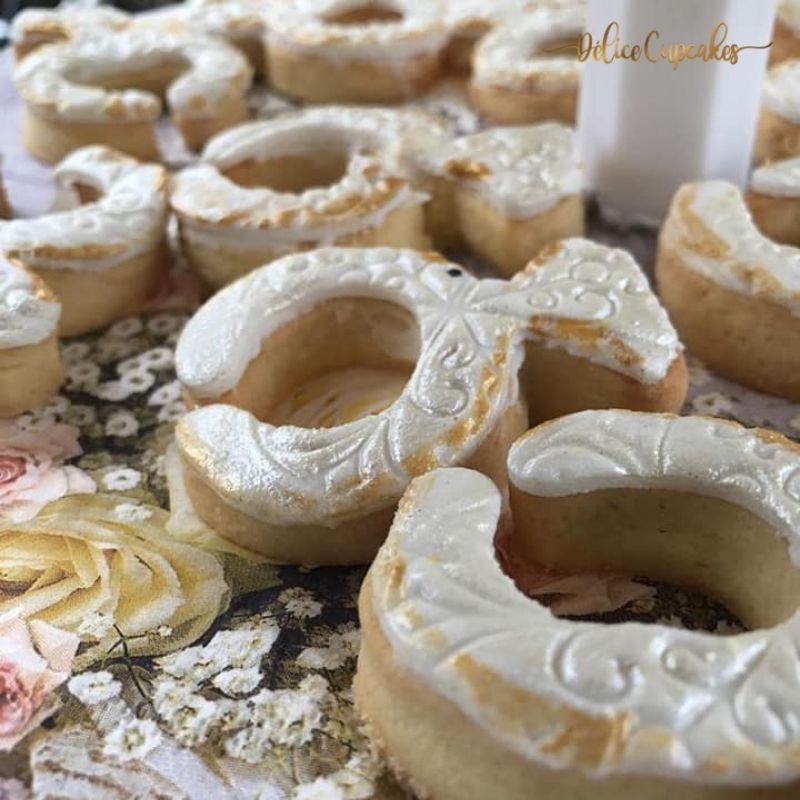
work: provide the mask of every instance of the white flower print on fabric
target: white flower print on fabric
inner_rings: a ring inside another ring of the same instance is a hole
[[[131,490],[139,486],[141,482],[142,476],[140,472],[134,469],[126,467],[115,467],[105,472],[102,478],[103,485],[107,490],[114,491],[126,491]]]

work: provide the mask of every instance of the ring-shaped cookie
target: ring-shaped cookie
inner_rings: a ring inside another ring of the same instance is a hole
[[[309,103],[394,103],[418,95],[440,76],[440,53],[447,39],[439,0],[391,0],[385,3],[373,3],[362,0],[292,0],[292,2],[270,4],[267,9],[266,57],[271,86],[294,99]]]
[[[526,0],[496,0],[490,3],[483,0],[444,0],[445,6],[444,20],[448,31],[449,39],[443,55],[443,62],[449,72],[457,74],[469,74],[472,68],[472,60],[476,46],[484,36],[496,26],[512,20],[521,18],[525,11]]]
[[[0,253],[0,417],[8,417],[39,406],[57,390],[61,380],[62,372],[58,351],[57,332],[60,309],[59,303],[41,279],[27,271],[19,264],[9,260]]]
[[[755,161],[760,164],[800,155],[800,60],[789,60],[769,70],[764,89],[755,145]]]
[[[159,95],[166,94],[171,114],[187,146],[196,150],[216,133],[247,118],[245,95],[253,72],[245,57],[234,47],[217,38],[165,33],[156,28],[129,29],[120,33],[81,38],[40,48],[25,58],[13,71],[14,82],[25,104],[24,141],[29,153],[47,162],[56,162],[80,146],[96,143],[109,145],[144,160],[160,160],[153,126],[163,110]]]
[[[800,716],[800,454],[798,446],[778,435],[718,420],[612,411],[582,413],[545,424],[522,437],[508,455],[514,542],[539,564],[562,570],[619,570],[708,592],[725,601],[753,632],[727,637],[657,625],[588,623],[556,618],[546,607],[523,595],[501,569],[494,554],[494,540],[511,522],[501,517],[502,495],[486,476],[463,469],[440,470],[416,480],[402,500],[391,531],[364,583],[359,603],[362,638],[355,688],[357,704],[396,770],[421,796],[449,800],[495,796],[510,800],[537,797],[628,800],[679,797],[688,800],[790,800],[800,791],[800,730],[795,722]]]
[[[105,146],[90,146],[76,151],[57,166],[54,175],[63,210],[31,218],[0,222],[0,252],[17,259],[43,280],[59,299],[63,307],[59,334],[69,336],[104,327],[117,319],[137,312],[144,302],[155,293],[162,279],[166,265],[164,245],[167,209],[167,172],[161,165],[145,164]]]
[[[552,9],[544,8],[511,20],[496,27],[481,40],[474,52],[472,75],[469,88],[472,104],[489,123],[502,125],[529,124],[551,120],[573,125],[576,117],[581,66],[573,54],[557,54],[559,44],[577,42],[585,27],[586,13],[584,6],[570,8]]]
[[[526,422],[518,404],[517,375],[522,356],[518,327],[512,319],[470,311],[467,301],[479,282],[437,255],[404,250],[331,248],[286,257],[220,291],[196,314],[182,334],[176,353],[176,370],[192,404],[209,404],[181,418],[175,433],[187,489],[198,514],[221,535],[274,560],[305,564],[363,563],[371,559],[385,535],[397,501],[411,477],[443,464],[470,463],[502,480],[502,454]],[[344,407],[331,428],[293,426],[293,411],[326,394],[341,407],[341,395],[366,367],[390,382],[400,394],[380,399],[375,408],[356,407],[353,419]],[[341,380],[337,389],[328,379]]]
[[[776,245],[757,229],[737,187],[722,181],[683,185],[677,193],[660,235],[656,271],[660,296],[689,351],[720,374],[761,391],[800,401],[800,249]]]
[[[800,246],[800,157],[782,160],[761,166],[754,170],[746,196],[746,201],[755,222],[764,235],[778,243]]]
[[[170,202],[178,218],[183,246],[189,262],[209,287],[219,288],[272,259],[294,252],[328,245],[409,247],[424,250],[430,247],[423,207],[428,197],[423,193],[427,160],[449,139],[445,128],[432,116],[419,111],[331,107],[306,110],[271,120],[246,124],[216,136],[204,150],[201,163],[174,175]]]
[[[42,45],[65,41],[81,35],[102,35],[122,30],[129,25],[131,17],[124,11],[107,5],[85,6],[78,4],[61,5],[57,8],[24,8],[12,18],[10,26],[10,36],[16,60],[20,60],[29,53]]]
[[[519,374],[531,402],[531,419],[545,418],[589,406],[677,410],[686,393],[685,368],[676,334],[631,256],[581,239],[556,246],[513,281],[477,280],[438,256],[405,250],[329,248],[286,257],[226,287],[197,312],[183,332],[176,351],[176,369],[191,405],[205,404],[179,420],[176,435],[187,491],[200,517],[223,537],[274,560],[308,564],[364,563],[370,559],[384,537],[396,503],[411,478],[442,465],[471,464],[502,484],[508,437],[526,423],[517,400]]]

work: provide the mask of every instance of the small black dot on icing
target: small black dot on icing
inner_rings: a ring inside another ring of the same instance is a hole
[[[447,274],[452,277],[459,277],[463,274],[462,270],[456,268],[452,268],[447,270]]]

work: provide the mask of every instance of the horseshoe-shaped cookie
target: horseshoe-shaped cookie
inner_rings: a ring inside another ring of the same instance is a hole
[[[70,336],[101,328],[122,317],[136,312],[158,287],[165,269],[164,241],[167,209],[167,172],[161,165],[145,164],[107,147],[91,146],[76,151],[56,166],[54,178],[63,203],[71,207],[38,217],[0,222],[0,251],[18,260],[43,279],[64,306],[59,328],[61,335]],[[87,303],[87,290],[92,297]]]
[[[188,147],[198,149],[214,134],[248,118],[244,97],[253,73],[245,57],[237,49],[221,40],[184,33],[167,33],[154,28],[131,28],[115,34],[81,37],[37,49],[19,63],[13,73],[14,82],[25,104],[24,143],[31,155],[52,164],[80,146],[96,143],[106,144],[143,160],[160,160],[153,127],[163,108],[159,95],[165,94],[174,120]]]
[[[423,797],[451,800],[494,795],[509,800],[537,797],[631,800],[678,797],[694,800],[790,800],[800,791],[800,730],[794,722],[800,714],[800,450],[782,436],[712,419],[598,410],[565,417],[530,431],[513,446],[508,458],[514,543],[539,564],[563,570],[620,570],[717,594],[753,631],[726,637],[656,625],[587,623],[556,618],[546,607],[523,595],[498,565],[493,546],[497,532],[510,522],[501,515],[502,493],[483,475],[463,469],[440,470],[415,480],[402,500],[391,530],[363,585],[359,605],[363,636],[355,686],[356,702],[398,773]]]
[[[284,258],[241,279],[214,296],[187,325],[176,351],[177,372],[192,405],[204,405],[180,419],[176,434],[187,490],[200,517],[223,537],[274,560],[308,564],[362,563],[370,560],[385,535],[397,501],[412,477],[444,465],[469,464],[503,483],[505,453],[511,438],[528,423],[519,403],[518,374],[524,358],[522,378],[534,420],[593,405],[677,410],[687,389],[679,340],[630,256],[580,239],[558,245],[513,282],[476,279],[437,255],[402,250],[329,248]]]

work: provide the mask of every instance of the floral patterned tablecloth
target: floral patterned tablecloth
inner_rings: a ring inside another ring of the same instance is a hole
[[[169,451],[174,423],[184,410],[174,370],[174,346],[198,296],[189,275],[179,271],[147,314],[122,320],[103,332],[64,341],[60,347],[67,374],[61,391],[47,406],[0,425],[0,731],[0,800],[35,796],[45,798],[214,798],[218,800],[351,800],[406,796],[386,774],[355,719],[350,688],[359,641],[356,601],[364,569],[307,569],[259,564],[218,550],[219,541],[192,526],[191,513],[178,507],[170,520],[168,477],[173,477],[173,502],[182,505]],[[692,361],[690,398],[684,412],[719,415],[800,437],[800,407],[725,383]],[[4,121],[0,141],[9,193],[20,214],[42,211],[49,203],[48,171],[24,156],[19,143],[19,108],[6,76],[0,84]],[[621,610],[599,617],[609,621],[635,618],[730,633],[737,623],[711,602],[667,587],[655,587]],[[593,221],[590,236],[631,249],[645,267],[652,267],[654,237],[646,231],[616,232]],[[589,582],[565,588],[575,593],[573,611],[592,605],[610,586]],[[439,95],[430,102],[468,128],[473,118],[448,96]],[[263,94],[256,101],[264,114],[278,113],[285,104]],[[24,609],[22,616],[2,616],[9,608]],[[25,620],[34,614],[57,627]]]

